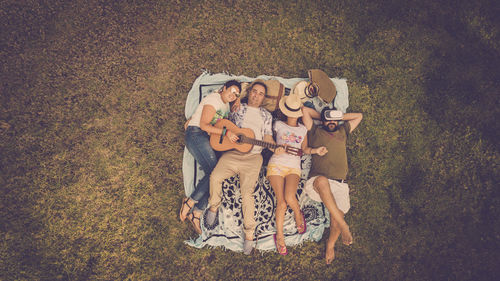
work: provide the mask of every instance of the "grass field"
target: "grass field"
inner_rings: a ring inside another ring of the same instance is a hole
[[[328,1],[190,1],[4,0],[0,2],[0,280],[496,280],[500,280],[500,228],[499,165],[500,11],[497,1],[374,0]],[[248,256],[220,249],[197,249],[186,246],[182,241],[196,236],[189,224],[178,221],[178,210],[183,191],[181,164],[184,145],[184,101],[193,81],[204,70],[254,76],[262,74],[286,77],[306,77],[310,68],[321,68],[331,76],[348,78],[351,112],[362,112],[365,117],[349,142],[351,210],[346,217],[355,238],[352,246],[337,245],[336,260],[329,267],[323,262],[325,239],[290,249],[286,258],[271,252]]]

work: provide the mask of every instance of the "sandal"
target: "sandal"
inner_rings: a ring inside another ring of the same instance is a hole
[[[306,232],[307,228],[307,226],[304,213],[301,210],[302,220],[302,224],[299,226],[297,226],[298,234],[304,234]],[[302,229],[302,231],[299,230]]]
[[[287,255],[288,253],[286,246],[287,245],[281,246],[279,246],[277,241],[276,234],[273,234],[273,237],[275,244],[277,250],[280,255]]]
[[[189,198],[185,198],[182,200],[181,207],[179,213],[179,217],[182,222],[185,220],[187,215],[185,216],[182,215],[182,214],[184,210],[185,204],[189,209],[187,213],[189,213],[190,212],[193,206],[191,206],[188,204]]]
[[[187,217],[188,217],[196,232],[196,233],[201,234],[202,234],[201,225],[200,227],[201,220],[200,222],[200,217],[196,217],[193,212],[192,212],[187,215]],[[198,221],[198,225],[195,221],[196,218]]]

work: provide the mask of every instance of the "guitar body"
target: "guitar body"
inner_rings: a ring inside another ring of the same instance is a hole
[[[219,119],[214,126],[214,127],[223,129],[224,127],[237,135],[239,139],[237,142],[232,143],[226,135],[221,138],[221,134],[210,134],[210,144],[213,149],[217,151],[225,151],[235,149],[243,153],[249,152],[253,147],[255,145],[265,147],[270,149],[278,147],[278,145],[260,140],[256,140],[253,130],[248,128],[240,128],[230,121],[226,119]],[[289,146],[285,146],[285,151],[291,155],[302,156],[303,152],[300,148],[296,148]]]
[[[238,141],[234,143],[230,141],[227,135],[222,137],[222,143],[220,134],[210,134],[210,144],[213,149],[217,151],[225,151],[235,149],[239,151],[244,153],[248,152],[253,148],[253,144],[240,142]],[[242,136],[249,138],[254,138],[255,136],[253,130],[246,128],[240,128],[230,121],[226,119],[219,119],[213,127],[220,128],[226,127],[226,129],[231,131],[237,135],[242,140]]]

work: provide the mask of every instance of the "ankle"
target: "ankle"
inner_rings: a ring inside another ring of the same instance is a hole
[[[349,225],[344,221],[340,222],[337,222],[338,227],[342,232],[345,231],[349,231]]]

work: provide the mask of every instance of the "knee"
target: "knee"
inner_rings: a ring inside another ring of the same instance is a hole
[[[209,153],[207,156],[207,167],[210,171],[211,172],[213,171],[217,164],[218,160],[215,154],[216,153]]]
[[[318,176],[314,181],[313,185],[316,190],[318,191],[324,189],[328,189],[329,187],[329,182],[327,178],[323,176]]]
[[[250,184],[246,181],[241,181],[241,176],[240,179],[240,191],[243,197],[244,196],[253,196],[254,191],[255,193],[256,185],[256,181],[250,181],[249,180]]]
[[[285,200],[280,200],[278,201],[277,202],[277,211],[286,211],[287,207],[287,204]]]
[[[221,185],[221,184],[223,180],[219,175],[218,177],[218,173],[212,172],[210,175],[210,189],[215,188],[217,188],[217,185]]]

